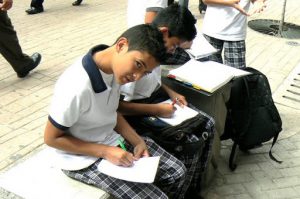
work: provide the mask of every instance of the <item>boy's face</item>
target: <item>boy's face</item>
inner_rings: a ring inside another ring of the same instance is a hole
[[[171,36],[170,38],[169,34],[169,31],[167,27],[161,27],[160,30],[163,34],[163,38],[165,43],[165,47],[167,48],[167,52],[172,54],[173,53],[175,52],[176,48],[181,46],[181,45],[186,42],[182,40],[175,36]]]
[[[113,72],[115,76],[118,83],[122,85],[131,82],[136,81],[143,77],[143,76],[148,74],[152,72],[153,69],[159,65],[159,64],[153,56],[146,52],[137,51],[133,50],[132,51],[128,51],[128,46],[127,41],[124,37],[124,41],[122,41],[122,37],[120,42],[118,41],[116,45],[117,50],[118,52],[115,57],[112,68],[113,68]]]

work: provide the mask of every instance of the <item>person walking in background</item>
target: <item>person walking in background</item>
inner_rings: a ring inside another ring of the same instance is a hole
[[[30,8],[26,10],[27,13],[31,15],[32,14],[37,14],[43,12],[44,10],[43,4],[44,0],[32,0],[30,6]]]
[[[32,0],[30,6],[30,8],[24,11],[26,12],[30,15],[35,14],[37,14],[45,11],[44,10],[43,4],[44,0]],[[82,0],[77,0],[72,3],[73,6],[79,6],[82,2]]]
[[[41,55],[38,53],[34,53],[31,57],[23,53],[17,37],[16,31],[14,29],[10,19],[8,16],[7,11],[12,7],[13,1],[11,0],[0,0],[0,52],[5,59],[9,62],[17,74],[18,78],[23,78],[27,76],[29,72],[38,66],[41,60]]]
[[[255,13],[259,13],[266,7],[265,0],[230,0],[226,1],[222,0],[203,0],[204,3],[207,4],[207,9],[204,18],[203,22],[202,31],[207,40],[217,49],[219,49],[219,52],[212,55],[207,58],[210,60],[216,61],[223,64],[222,53],[224,48],[224,64],[228,65],[233,67],[240,68],[246,67],[246,62],[245,58],[246,50],[245,42],[247,26],[247,17]],[[249,13],[248,11],[250,7],[251,2],[254,4],[253,8]]]

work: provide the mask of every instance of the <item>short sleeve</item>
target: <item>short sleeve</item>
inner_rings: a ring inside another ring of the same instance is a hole
[[[146,11],[148,11],[148,9],[157,8],[166,8],[168,5],[168,1],[166,0],[147,0],[146,3]]]
[[[78,120],[80,116],[81,113],[85,110],[89,103],[89,101],[87,97],[85,97],[84,93],[81,93],[74,89],[61,88],[57,88],[62,84],[58,84],[55,89],[50,108],[49,115],[49,119],[52,124],[58,128],[62,130],[66,130],[65,129],[70,127],[75,124]]]

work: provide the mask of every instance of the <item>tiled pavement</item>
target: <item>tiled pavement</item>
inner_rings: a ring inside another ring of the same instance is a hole
[[[28,7],[30,0],[24,1],[15,1],[14,5],[9,14],[17,31],[21,45],[25,53],[41,52],[43,58],[40,66],[25,79],[18,79],[9,64],[0,56],[0,172],[3,172],[19,160],[43,145],[43,131],[47,116],[47,111],[53,88],[54,83],[63,70],[78,56],[82,55],[92,46],[101,43],[112,44],[114,40],[126,27],[126,7],[127,1],[93,0],[84,1],[82,6],[78,7],[71,6],[71,1],[62,1],[54,0],[44,2],[45,12],[34,16],[29,16],[23,11]],[[272,151],[285,162],[279,165],[270,160],[267,153],[269,145],[254,151],[249,155],[241,154],[239,158],[239,166],[235,172],[230,172],[227,166],[229,147],[228,142],[224,143],[221,152],[222,156],[216,177],[211,185],[208,198],[300,198],[300,129],[297,127],[300,121],[300,106],[291,108],[288,103],[282,102],[279,95],[275,98],[284,123],[284,128],[279,141]],[[273,93],[281,89],[282,84],[292,71],[300,67],[300,46],[289,46],[286,41],[296,41],[300,44],[300,40],[289,40],[260,34],[249,29],[247,39],[247,61],[248,65],[263,71],[269,78]],[[279,20],[281,16],[283,0],[269,0],[267,8],[264,13],[250,17],[249,20],[261,18]],[[288,0],[285,21],[300,25],[300,5],[299,0]],[[198,0],[190,0],[189,7],[198,20],[198,26],[201,27],[203,17],[197,10]]]

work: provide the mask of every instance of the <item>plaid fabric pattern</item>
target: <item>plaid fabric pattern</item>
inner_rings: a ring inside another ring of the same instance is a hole
[[[223,63],[222,54],[223,48],[224,50],[224,64],[227,65],[237,68],[242,68],[246,67],[246,56],[245,58],[246,50],[245,42],[244,40],[240,41],[227,41],[221,40],[205,35],[204,35],[208,42],[217,49],[219,49],[220,50],[216,53],[212,55],[208,56],[208,60],[215,61],[221,63]]]
[[[201,155],[198,151],[198,153],[196,153],[192,156],[188,156],[182,155],[178,157],[177,158],[183,162],[186,167],[187,170],[186,175],[186,179],[185,183],[182,188],[183,191],[182,192],[181,198],[184,198],[185,194],[186,196],[187,191],[193,190],[194,191],[200,191],[200,187],[198,186],[200,183],[199,184],[197,183],[201,175],[201,165],[200,161]],[[187,143],[190,143],[198,141],[199,139],[197,136],[192,134],[189,138],[188,137]]]
[[[164,64],[169,65],[181,65],[185,63],[191,59],[188,53],[183,49],[179,47],[178,47],[173,54],[167,54],[167,58]]]
[[[185,182],[185,177],[186,169],[182,162],[178,160],[159,146],[152,140],[148,138],[144,138],[145,141],[148,147],[149,153],[153,156],[161,156],[159,166],[159,168],[154,184],[140,183],[130,182],[114,178],[101,173],[97,168],[98,165],[102,159],[100,159],[90,166],[84,169],[76,171],[69,171],[63,170],[64,173],[70,177],[82,182],[98,187],[104,190],[112,195],[116,198],[129,199],[150,199],[157,198],[161,199],[174,198],[180,198],[181,194],[182,188]],[[126,145],[129,151],[133,151],[133,147],[126,142]]]
[[[208,118],[208,120],[205,127],[206,131],[208,134],[208,136],[206,140],[201,155],[200,153],[196,153],[192,156],[183,155],[178,157],[177,158],[183,162],[187,170],[186,175],[186,179],[185,183],[182,188],[182,192],[181,193],[180,198],[186,197],[184,198],[188,199],[194,194],[200,193],[201,187],[200,188],[201,182],[201,177],[206,168],[208,164],[209,157],[211,156],[212,151],[212,147],[215,130],[215,123],[213,118],[204,112],[199,110],[195,107],[191,105],[188,105],[191,107],[199,112],[199,113]],[[186,143],[190,143],[198,141],[200,139],[196,136],[197,135],[191,134]]]

